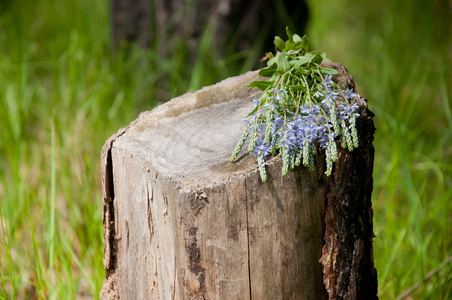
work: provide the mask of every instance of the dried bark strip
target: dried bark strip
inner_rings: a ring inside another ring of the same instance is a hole
[[[365,106],[360,104],[360,116],[357,121],[357,127],[359,134],[359,148],[351,152],[339,146],[338,151],[339,158],[334,167],[334,171],[329,183],[325,216],[325,243],[321,260],[323,267],[323,280],[330,299],[377,299],[377,275],[373,260],[372,243],[374,237],[373,228],[373,214],[371,200],[371,196],[373,185],[372,173],[374,156],[373,137],[375,130],[372,118],[374,114]],[[343,83],[357,91],[352,76],[346,75]],[[348,74],[343,66],[340,66],[340,73]]]

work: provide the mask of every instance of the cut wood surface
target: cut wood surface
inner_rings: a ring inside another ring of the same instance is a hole
[[[370,195],[372,187],[373,139],[373,123],[364,98],[359,99],[361,117],[357,129],[366,131],[360,138],[361,146],[355,154],[341,148],[339,155],[345,158],[343,164],[338,162],[332,177],[325,177],[324,155],[316,157],[316,171],[310,172],[301,166],[283,177],[281,173],[282,162],[278,155],[268,161],[268,182],[262,183],[254,157],[243,150],[234,164],[228,160],[243,130],[242,120],[253,108],[252,98],[260,96],[260,91],[243,86],[258,78],[257,72],[250,72],[174,99],[149,112],[142,113],[138,119],[107,140],[102,152],[103,214],[105,245],[104,266],[107,272],[107,279],[100,293],[100,299],[351,299],[361,299],[364,291],[370,300],[376,298],[376,275],[372,258],[372,213]],[[341,72],[334,77],[336,81],[354,88],[353,81],[341,64],[328,64]],[[350,185],[361,185],[356,195]],[[359,287],[365,282],[369,288]]]

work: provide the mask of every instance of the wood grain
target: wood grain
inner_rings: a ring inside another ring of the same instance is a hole
[[[325,168],[323,155],[316,156],[317,170],[311,173],[302,167],[290,172],[285,178],[281,176],[281,160],[278,155],[268,161],[268,180],[265,184],[260,179],[255,158],[242,151],[234,164],[228,160],[243,130],[241,120],[253,107],[251,99],[260,95],[260,91],[243,86],[258,77],[257,72],[249,72],[203,89],[174,99],[150,112],[142,113],[138,119],[108,140],[102,151],[103,204],[105,248],[104,265],[107,271],[107,280],[100,294],[101,299],[321,299],[332,299],[331,286],[325,286],[326,255],[335,249],[326,247],[325,213],[330,206],[332,180],[337,180],[336,175],[328,179],[323,173]],[[341,65],[334,64],[340,71],[335,80],[350,86],[353,82]],[[362,111],[368,109],[364,100],[360,98]],[[364,175],[371,178],[371,171],[365,171]]]

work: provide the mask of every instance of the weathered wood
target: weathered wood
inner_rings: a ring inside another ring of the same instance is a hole
[[[346,150],[340,149],[340,155],[347,158],[336,163],[333,177],[326,177],[323,173],[325,168],[323,155],[316,157],[317,168],[314,173],[300,167],[282,178],[280,157],[274,157],[268,161],[268,182],[262,184],[254,158],[242,151],[236,163],[229,163],[230,154],[242,132],[241,119],[253,108],[251,98],[259,95],[259,91],[243,86],[258,77],[256,72],[250,72],[241,76],[228,79],[214,86],[176,98],[150,112],[145,112],[133,123],[110,138],[102,150],[103,212],[105,247],[104,266],[107,272],[107,280],[100,294],[100,299],[368,299],[365,295],[376,295],[376,275],[372,259],[372,214],[370,196],[372,187],[373,123],[365,101],[361,97],[360,140],[362,146],[351,154]],[[340,64],[329,64],[341,71],[334,79],[354,88],[353,80]]]
[[[373,113],[367,109],[366,101],[360,104],[360,116],[357,120],[357,126],[359,134],[359,148],[351,152],[342,148],[338,143],[338,160],[335,164],[334,172],[329,180],[325,218],[325,231],[323,253],[321,260],[323,267],[323,280],[329,295],[329,299],[377,299],[377,275],[373,260],[372,243],[374,237],[373,228],[373,213],[371,199],[373,184],[372,174],[374,157],[373,136],[375,129],[372,119]],[[344,76],[340,84],[348,86],[356,90],[353,79],[349,76]],[[338,65],[340,72],[346,74],[346,70],[342,65]]]

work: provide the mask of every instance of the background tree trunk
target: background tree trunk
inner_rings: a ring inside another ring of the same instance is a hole
[[[229,157],[242,132],[241,119],[253,108],[251,99],[259,95],[260,91],[243,86],[257,78],[257,72],[250,72],[241,76],[228,79],[216,85],[174,99],[150,112],[145,112],[134,122],[107,140],[102,152],[103,208],[105,247],[104,266],[107,272],[107,280],[100,294],[101,299],[354,299],[377,299],[376,273],[372,256],[372,211],[370,199],[372,186],[373,148],[372,144],[374,127],[365,99],[359,98],[361,116],[358,121],[360,148],[351,153],[339,147],[339,158],[331,177],[325,177],[324,154],[316,156],[316,171],[310,172],[300,166],[285,177],[281,176],[281,159],[278,155],[268,161],[268,181],[264,184],[260,179],[254,157],[243,152],[236,163],[229,163]],[[327,64],[341,72],[332,79],[342,84],[354,88],[353,80],[340,64]]]
[[[137,42],[140,46],[148,46],[153,39],[160,37],[159,53],[164,54],[171,44],[169,39],[182,39],[189,43],[191,52],[195,53],[202,35],[210,25],[213,29],[214,42],[211,46],[222,50],[229,49],[231,53],[250,49],[257,39],[264,39],[263,50],[269,51],[274,49],[273,40],[275,35],[285,36],[285,27],[289,26],[300,34],[304,32],[308,16],[308,9],[304,0],[280,0],[276,1],[266,0],[257,1],[227,0],[214,1],[209,0],[111,0],[111,6],[114,43],[117,46],[123,43]]]
[[[149,46],[151,36],[150,33],[150,24],[151,20],[150,15],[150,0],[113,0],[110,2],[111,6],[112,29],[114,45],[118,46],[122,43],[126,43],[135,42],[142,47],[146,47]]]

